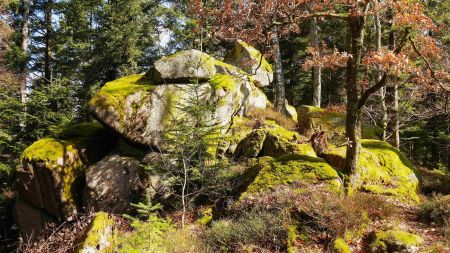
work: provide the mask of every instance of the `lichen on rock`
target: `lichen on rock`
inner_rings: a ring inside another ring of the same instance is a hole
[[[200,80],[188,80],[184,83],[157,83],[148,75],[135,75],[123,78],[107,83],[91,100],[89,104],[94,117],[102,123],[120,134],[129,142],[158,149],[165,150],[162,140],[164,131],[173,124],[174,120],[180,115],[180,108],[187,101],[195,95],[192,89],[193,85],[198,85],[202,94],[201,99],[212,104],[217,104],[215,111],[209,115],[204,115],[223,127],[225,133],[235,115],[244,116],[252,108],[265,108],[267,104],[267,98],[253,83],[248,80],[248,76],[243,70],[210,57],[211,64],[214,68],[221,69],[216,74],[215,70]],[[187,57],[192,53],[194,58],[204,58],[208,54],[199,54],[193,51],[185,51],[162,59],[167,61],[181,57]],[[179,76],[184,75],[188,76],[192,74],[187,70],[180,70]],[[182,80],[177,78],[168,80],[177,81]]]
[[[109,217],[108,213],[100,212],[96,213],[90,225],[84,240],[76,250],[77,253],[105,253],[114,252],[114,248],[116,239],[116,234],[115,223],[113,219]]]
[[[213,77],[216,73],[215,61],[214,57],[200,51],[193,49],[189,50],[181,51],[175,54],[164,57],[156,61],[153,68],[149,72],[147,75],[152,82],[157,83],[188,83],[193,80],[206,81]]]
[[[273,80],[273,71],[272,67],[263,56],[260,51],[250,46],[246,43],[240,40],[236,40],[233,51],[229,54],[224,61],[230,64],[238,67],[242,69],[251,75],[254,82],[258,87],[262,87],[270,85]]]
[[[138,196],[142,196],[144,191],[143,186],[139,176],[140,164],[136,158],[123,156],[116,154],[111,154],[88,168],[85,173],[86,183],[83,193],[83,201],[85,210],[102,211],[120,214],[124,213],[131,208],[129,203],[136,202]]]

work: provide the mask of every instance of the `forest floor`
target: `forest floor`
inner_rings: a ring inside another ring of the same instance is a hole
[[[418,207],[413,205],[409,205],[393,201],[396,213],[395,217],[378,221],[371,223],[367,229],[367,231],[387,230],[391,229],[405,231],[419,236],[425,241],[419,247],[411,249],[410,253],[450,253],[450,240],[445,235],[442,230],[444,230],[439,225],[434,223],[428,224],[421,221],[418,216]],[[324,248],[324,246],[320,244],[315,244],[313,243],[308,245],[301,245],[298,250],[305,253],[312,253],[331,252],[330,249]],[[350,245],[353,253],[367,253],[364,237],[356,241],[353,241]]]

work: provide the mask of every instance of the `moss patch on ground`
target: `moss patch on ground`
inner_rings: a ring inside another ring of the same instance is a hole
[[[332,247],[332,252],[337,253],[351,253],[351,250],[349,246],[346,241],[341,238],[338,238],[333,242]]]
[[[423,243],[423,239],[419,236],[409,233],[403,231],[391,230],[386,231],[377,231],[371,234],[369,248],[370,252],[409,252],[412,247],[416,247]]]
[[[281,185],[289,185],[298,182],[304,182],[314,184],[325,184],[329,186],[329,188],[335,191],[340,191],[341,187],[341,181],[336,171],[328,164],[323,159],[304,155],[290,154],[276,158],[264,157],[259,159],[256,165],[260,168],[259,172],[255,179],[248,187],[243,196],[248,194],[261,192],[274,189]]]
[[[416,192],[418,188],[419,182],[416,176],[416,170],[413,166],[400,151],[389,144],[385,142],[376,140],[361,140],[362,149],[359,158],[358,170],[350,176],[351,183],[349,184],[357,190],[360,190],[383,195],[393,196],[401,200],[417,202],[418,198]],[[342,167],[345,157],[346,147],[331,148],[325,152],[325,159],[332,165],[341,169],[342,172],[346,173]]]

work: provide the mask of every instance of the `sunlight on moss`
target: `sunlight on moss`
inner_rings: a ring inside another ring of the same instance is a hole
[[[217,74],[213,76],[213,77],[210,81],[210,83],[215,90],[221,89],[222,88],[226,91],[230,91],[234,89],[237,85],[237,82],[236,77],[231,76],[233,75],[223,74]]]
[[[416,193],[418,188],[419,182],[415,174],[416,170],[414,167],[400,151],[385,142],[376,140],[361,140],[362,149],[359,158],[359,164],[357,172],[352,175],[353,179],[353,186],[357,189],[377,194],[392,196],[404,201],[418,202],[418,197]],[[325,157],[329,163],[341,169],[345,158],[346,146],[336,148],[332,148],[326,151]]]
[[[337,172],[328,164],[323,159],[319,158],[302,155],[293,154],[289,154],[276,159],[268,157],[259,158],[257,166],[261,167],[260,171],[253,182],[248,187],[246,191],[242,196],[245,197],[245,195],[274,189],[281,185],[288,185],[297,182],[306,182],[314,184],[322,183],[326,185],[331,189],[335,191],[341,191],[341,182]]]

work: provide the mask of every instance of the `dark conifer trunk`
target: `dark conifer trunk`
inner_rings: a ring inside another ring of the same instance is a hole
[[[44,56],[45,54],[44,65],[44,77],[45,81],[43,81],[47,84],[51,82],[52,76],[51,70],[52,56],[52,16],[53,4],[53,0],[48,0],[45,6],[45,27],[46,25],[45,31],[46,29],[45,38],[45,49]]]

